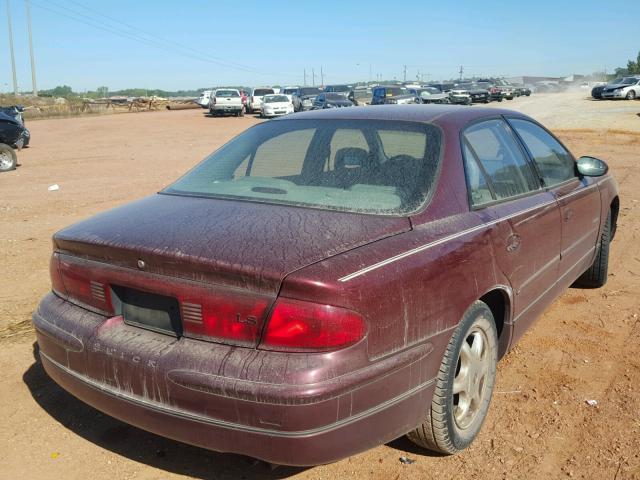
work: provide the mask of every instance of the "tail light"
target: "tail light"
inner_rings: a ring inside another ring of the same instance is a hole
[[[158,297],[158,305],[148,304],[145,308],[159,311],[163,308],[160,297],[175,299],[179,305],[183,336],[229,344],[256,347],[264,324],[265,316],[272,297],[255,293],[249,293],[233,288],[206,285],[177,278],[169,278],[151,275],[132,274],[130,270],[88,261],[54,253],[50,265],[52,288],[56,294],[70,302],[106,316],[120,315],[127,290],[136,290],[150,294],[148,298]]]
[[[114,315],[114,311],[111,300],[110,290],[107,284],[92,278],[89,270],[79,265],[66,262],[60,259],[55,253],[52,259],[50,268],[52,283],[52,287],[55,293],[72,302],[106,315]]]
[[[70,302],[106,316],[120,315],[124,296],[119,294],[128,289],[137,290],[164,298],[169,297],[175,299],[179,305],[183,336],[228,344],[255,347],[264,331],[260,348],[268,350],[294,352],[325,351],[343,348],[356,343],[364,337],[366,330],[363,318],[356,312],[340,307],[284,298],[277,299],[265,329],[266,313],[273,297],[226,287],[210,286],[176,278],[134,274],[129,270],[54,253],[50,265],[52,288],[55,293]],[[144,306],[151,309],[158,308],[152,304]]]
[[[354,344],[364,337],[366,329],[362,317],[356,312],[338,307],[284,298],[279,298],[276,302],[266,328],[260,348],[270,350],[298,352],[323,351],[341,348]]]

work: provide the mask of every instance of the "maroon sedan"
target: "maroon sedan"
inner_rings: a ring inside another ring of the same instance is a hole
[[[308,465],[331,462],[405,435],[423,447],[450,455],[467,447],[477,435],[488,410],[499,360],[556,297],[572,284],[595,288],[606,283],[609,242],[614,236],[619,206],[617,187],[604,162],[588,156],[576,160],[556,138],[531,118],[506,110],[412,105],[314,111],[256,125],[231,141],[162,192],[83,221],[55,234],[51,266],[52,292],[44,298],[33,317],[42,361],[49,375],[72,394],[108,414],[149,431],[216,451],[241,453],[279,464]]]

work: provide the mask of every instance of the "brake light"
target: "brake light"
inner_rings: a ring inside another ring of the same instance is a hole
[[[210,340],[237,345],[243,345],[255,347],[263,326],[264,314],[269,302],[267,298],[233,291],[216,292],[203,288],[184,288],[177,295],[180,305],[184,336]]]
[[[54,253],[51,257],[49,267],[52,290],[55,293],[59,296],[66,296],[66,292],[60,271],[59,266],[59,261],[58,254]]]
[[[296,352],[323,351],[341,348],[354,344],[364,337],[366,331],[363,319],[358,313],[344,308],[284,298],[279,298],[274,307],[261,343],[260,347],[264,349]]]
[[[57,292],[70,301],[90,308],[104,314],[113,315],[114,311],[111,300],[110,288],[104,283],[91,278],[91,270],[75,264],[68,263],[61,259],[58,263],[58,271],[60,283],[58,283],[57,288],[63,287],[63,292]],[[52,275],[52,285],[54,282]]]

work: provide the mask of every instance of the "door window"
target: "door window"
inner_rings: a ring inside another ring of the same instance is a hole
[[[463,151],[467,181],[473,206],[517,196],[540,189],[539,181],[521,149],[518,145],[508,125],[500,119],[494,119],[475,124],[465,130],[463,134]]]
[[[576,177],[573,157],[569,153],[556,139],[543,129],[537,125],[529,121],[520,119],[510,119],[509,121],[526,146],[535,162],[546,187],[550,187]]]

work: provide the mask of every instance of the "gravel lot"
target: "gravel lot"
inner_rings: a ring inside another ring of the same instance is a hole
[[[306,469],[276,468],[235,455],[213,453],[155,436],[101,414],[64,392],[45,375],[35,353],[30,316],[40,298],[49,290],[48,263],[51,248],[50,237],[58,229],[106,209],[155,192],[181,174],[217,146],[259,120],[252,118],[209,118],[200,110],[153,112],[30,122],[33,146],[19,153],[20,168],[0,176],[0,191],[3,197],[0,219],[0,269],[3,287],[0,296],[0,407],[3,419],[0,431],[0,478],[51,479],[131,479],[190,478],[215,479],[321,479],[354,478],[393,479],[506,478],[555,478],[640,479],[640,301],[640,177],[635,173],[640,143],[640,102],[588,101],[586,89],[564,94],[533,95],[500,104],[532,115],[558,133],[576,155],[591,153],[608,161],[621,187],[621,209],[618,234],[612,246],[609,284],[601,290],[570,290],[551,306],[535,326],[499,365],[496,393],[482,433],[472,447],[456,457],[438,457],[423,453],[403,438],[338,463]],[[409,466],[399,462],[400,455],[417,460]],[[597,399],[598,406],[587,406],[587,399]],[[59,191],[47,191],[51,184],[59,184]]]

